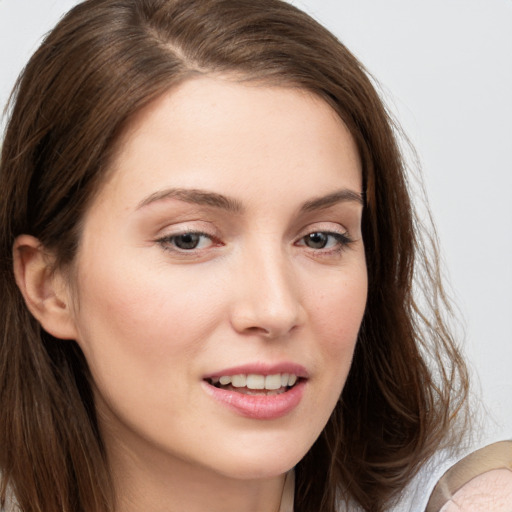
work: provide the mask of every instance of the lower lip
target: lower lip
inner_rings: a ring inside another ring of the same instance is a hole
[[[216,400],[235,412],[245,417],[254,419],[265,420],[277,419],[291,412],[300,403],[305,389],[306,381],[301,380],[286,392],[275,395],[248,395],[234,391],[221,389],[211,385],[207,382],[203,380],[203,385],[207,393]]]

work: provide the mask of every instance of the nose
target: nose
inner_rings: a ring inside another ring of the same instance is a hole
[[[293,265],[281,251],[261,251],[261,253],[247,259],[236,274],[236,280],[235,284],[237,291],[234,295],[235,299],[232,305],[231,322],[234,329],[238,332],[244,334],[256,334],[269,339],[283,337],[303,324],[306,315],[300,295],[298,283],[293,271]]]

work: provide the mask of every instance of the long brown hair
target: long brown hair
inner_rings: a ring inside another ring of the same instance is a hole
[[[98,428],[87,365],[75,342],[55,339],[43,330],[29,313],[16,286],[12,268],[12,248],[15,237],[26,232],[38,238],[63,267],[72,262],[78,246],[81,219],[107,172],[120,134],[134,113],[158,96],[194,74],[221,73],[243,80],[303,88],[324,99],[340,116],[356,140],[362,161],[366,204],[362,222],[369,278],[368,300],[350,374],[336,408],[318,440],[296,468],[296,512],[335,512],[337,500],[353,501],[367,510],[378,512],[395,499],[421,466],[440,446],[455,442],[450,434],[467,397],[467,371],[444,319],[446,308],[433,239],[428,239],[433,251],[426,251],[411,205],[404,166],[391,121],[363,67],[333,35],[301,11],[281,0],[88,0],[74,7],[47,37],[21,74],[14,92],[2,152],[0,172],[0,404],[0,470],[2,474],[1,500],[10,488],[23,512],[106,512],[114,509],[114,495],[105,452]],[[413,294],[413,281],[419,277],[424,297],[421,310]]]

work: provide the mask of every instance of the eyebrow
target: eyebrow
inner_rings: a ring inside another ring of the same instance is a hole
[[[195,189],[172,188],[153,193],[141,201],[137,206],[137,210],[156,202],[171,199],[176,199],[193,204],[209,206],[221,209],[238,214],[243,212],[244,208],[241,202],[237,200],[218,193]],[[341,189],[330,194],[306,201],[300,208],[300,212],[309,212],[319,210],[326,209],[339,203],[348,202],[354,202],[364,206],[364,199],[361,193],[348,189]]]
[[[364,201],[363,194],[349,189],[342,189],[327,195],[315,198],[304,203],[301,208],[301,212],[309,212],[328,208],[339,203],[350,202],[354,202],[364,206]]]
[[[237,200],[217,193],[194,189],[174,188],[156,192],[152,194],[139,203],[137,210],[158,201],[170,199],[176,199],[193,204],[209,206],[222,209],[234,213],[241,213],[244,209],[241,203]]]

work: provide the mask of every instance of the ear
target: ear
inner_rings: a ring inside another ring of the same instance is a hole
[[[74,321],[70,291],[62,273],[53,269],[51,257],[37,238],[27,235],[22,235],[16,238],[13,248],[14,271],[16,282],[23,296],[29,310],[47,332],[57,338],[66,339],[76,339],[76,329]]]

